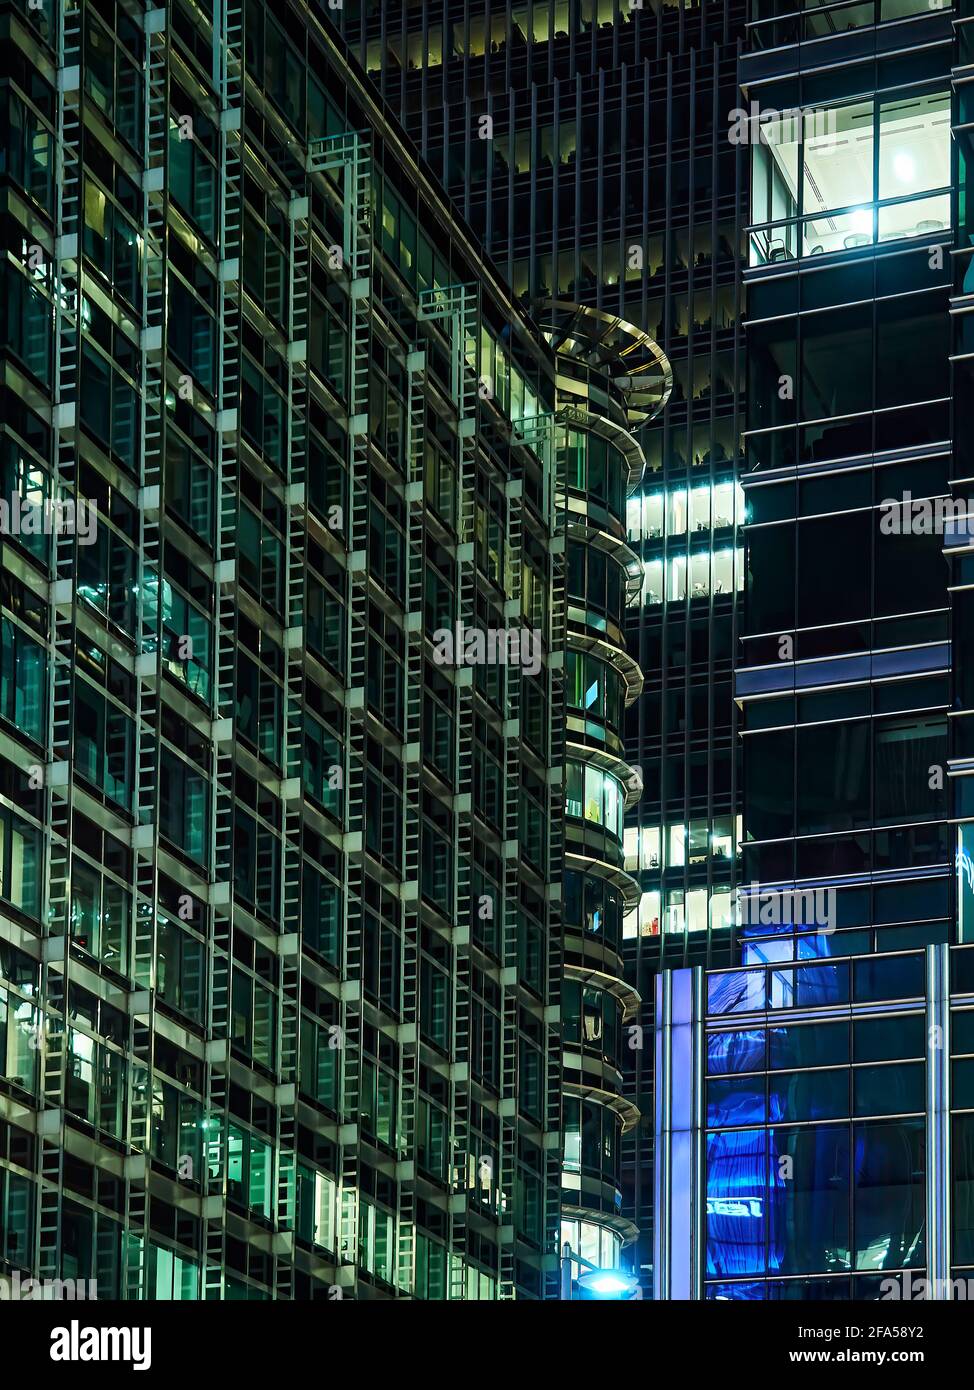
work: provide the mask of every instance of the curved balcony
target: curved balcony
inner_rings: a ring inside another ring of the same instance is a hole
[[[621,1216],[621,1148],[623,1135],[638,1123],[639,1113],[635,1106],[617,1094],[580,1077],[578,1082],[566,1079],[564,1085],[565,1148],[562,1175],[563,1216],[606,1226],[619,1234],[624,1242],[633,1238],[637,1229]]]
[[[552,300],[535,302],[531,311],[559,359],[559,394],[564,393],[563,407],[575,403],[586,409],[586,401],[594,414],[621,414],[619,421],[634,429],[652,419],[664,407],[672,389],[673,373],[666,355],[652,337],[635,326],[605,311],[568,301]]]
[[[575,978],[591,972],[613,980],[622,998],[629,991],[624,979],[623,921],[638,907],[641,891],[639,882],[621,867],[600,856],[597,849],[574,834],[575,827],[566,822],[563,919],[563,962],[565,972]]]
[[[622,1246],[629,1233],[614,1229],[607,1221],[591,1222],[588,1212],[581,1215],[563,1216],[561,1222],[561,1244],[567,1243],[596,1269],[611,1270],[619,1267]]]
[[[570,631],[565,656],[565,682],[566,738],[569,743],[585,748],[604,750],[621,760],[625,758],[625,712],[637,692],[630,690],[628,681],[629,671],[611,658],[620,650],[607,644],[602,648],[587,648],[574,640]],[[641,684],[641,677],[634,662],[632,667]]]
[[[558,438],[559,466],[556,481],[558,500],[572,519],[605,531],[625,541],[628,535],[628,499],[639,485],[645,470],[645,456],[642,447],[628,430],[569,401],[558,409],[559,433]]]
[[[567,1093],[585,1096],[591,1091],[622,1098],[624,1058],[626,1054],[627,1024],[638,1009],[639,997],[636,991],[605,971],[578,963],[566,961],[561,1000],[563,1080]],[[624,1130],[631,1112],[617,1109],[614,1103],[609,1106],[621,1117]]]
[[[625,707],[631,706],[642,692],[644,679],[640,667],[627,651],[608,640],[604,632],[581,631],[569,626],[567,635],[569,646],[572,650],[589,653],[610,665],[617,671],[625,687]]]
[[[603,552],[612,558],[625,573],[625,607],[634,606],[638,601],[644,573],[642,561],[624,538],[600,527],[587,520],[583,505],[576,505],[576,499],[569,497],[566,502],[567,512],[566,533],[569,541],[578,541]]]
[[[566,1090],[575,1098],[582,1101],[591,1101],[601,1106],[618,1120],[623,1134],[635,1127],[639,1120],[640,1113],[637,1107],[625,1097],[595,1084],[583,1082],[579,1084],[567,1083]]]
[[[625,618],[629,597],[630,571],[620,563],[620,552],[614,548],[606,549],[584,530],[581,536],[568,534],[566,538],[567,571],[566,576],[567,617],[569,625],[598,635],[620,648],[626,647]]]
[[[562,1227],[563,1233],[570,1226],[587,1233],[590,1240],[595,1238],[595,1231],[605,1232],[604,1238],[615,1238],[621,1248],[632,1241],[639,1235],[639,1228],[626,1218],[613,1211],[600,1211],[594,1216],[592,1208],[574,1200],[572,1190],[562,1186]],[[597,1262],[604,1267],[616,1267],[619,1258],[603,1259]],[[586,1238],[582,1236],[570,1242],[574,1248],[579,1248],[578,1242]]]
[[[642,996],[631,985],[611,974],[578,964],[571,963],[566,965],[564,976],[582,987],[593,987],[613,996],[621,1007],[623,1025],[636,1016]]]
[[[624,483],[624,491],[627,497],[638,487],[645,469],[645,455],[642,447],[628,429],[617,423],[610,417],[594,414],[575,400],[567,400],[560,408],[560,416],[568,427],[594,435],[603,440],[621,456],[626,468]]]
[[[605,748],[571,741],[566,750],[565,774],[564,830],[566,852],[624,870],[625,861],[624,834],[624,814],[638,799],[642,789],[639,779],[624,760]]]
[[[629,809],[640,798],[641,788],[635,778],[633,768],[622,758],[608,751],[591,747],[585,744],[573,742],[569,737],[568,743],[567,756],[576,760],[598,768],[615,778],[624,790],[624,809]]]

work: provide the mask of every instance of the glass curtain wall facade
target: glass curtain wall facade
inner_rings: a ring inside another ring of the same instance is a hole
[[[561,1179],[561,1036],[551,1014],[561,989],[565,540],[556,484],[554,359],[349,63],[333,30],[304,4],[141,5],[88,0],[58,9],[5,5],[1,193],[7,230],[1,430],[5,520],[0,569],[0,1270],[96,1281],[100,1298],[539,1297],[556,1289]],[[615,738],[633,668],[609,654],[582,677],[602,690],[596,723]],[[602,834],[622,846],[617,759],[600,758]],[[56,504],[77,514],[73,527],[5,523]],[[464,644],[471,630],[510,656],[484,660]],[[603,1002],[605,1034],[619,1022]]]
[[[915,950],[724,971],[679,970],[659,978],[657,1049],[657,1297],[727,1300],[904,1300],[969,1298],[974,1270],[971,1193],[972,1135],[972,951],[970,947],[938,945]]]
[[[943,515],[951,467],[951,280],[954,264],[950,71],[954,44],[950,13],[915,6],[914,14],[836,11],[836,36],[803,39],[802,16],[757,20],[740,70],[747,102],[765,115],[751,120],[747,293],[746,551],[748,595],[736,681],[744,744],[743,883],[750,891],[821,892],[832,896],[826,954],[899,949],[946,941],[950,937],[952,863],[947,755],[951,691],[950,598]],[[822,936],[777,945],[771,960],[813,953]]]
[[[951,1297],[951,1278],[968,1278],[964,1033],[967,953],[947,947],[955,937],[954,860],[963,883],[962,847],[949,821],[961,809],[949,773],[963,657],[952,674],[951,577],[943,550],[966,544],[965,507],[948,510],[952,461],[951,296],[963,293],[967,257],[960,256],[956,115],[951,78],[958,47],[949,10],[918,5],[809,7],[756,4],[740,71],[748,160],[745,463],[747,601],[735,676],[743,750],[741,970],[661,978],[658,988],[656,1295],[671,1298],[819,1299]]]
[[[635,1020],[651,1036],[655,971],[662,965],[731,960],[730,912],[740,850],[740,811],[732,681],[737,609],[743,585],[743,497],[738,484],[742,412],[740,301],[743,152],[728,140],[728,113],[738,105],[737,46],[745,31],[744,3],[673,4],[652,0],[559,0],[555,3],[439,0],[394,5],[348,0],[334,19],[510,283],[543,323],[542,304],[564,302],[594,308],[658,342],[672,366],[673,388],[661,413],[637,432],[647,465],[628,502],[627,539],[642,568],[638,595],[627,613],[627,647],[644,674],[643,695],[629,707],[625,757],[640,772],[644,794],[626,816],[625,867],[640,889],[623,928],[626,979],[642,998]],[[652,1062],[637,1033],[626,1038],[625,1092],[644,1117],[623,1139],[623,1216],[643,1233],[626,1254],[649,1291],[652,1259]]]

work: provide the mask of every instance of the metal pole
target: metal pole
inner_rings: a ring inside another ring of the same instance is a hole
[[[562,1247],[561,1270],[561,1291],[560,1296],[562,1300],[572,1300],[572,1247],[567,1241]]]

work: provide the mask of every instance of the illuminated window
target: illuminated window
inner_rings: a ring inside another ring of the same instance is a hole
[[[744,582],[743,549],[739,548],[735,550],[729,547],[717,550],[713,553],[713,593],[724,594],[743,590]]]
[[[685,490],[676,490],[669,493],[667,499],[667,534],[672,536],[685,534],[687,527],[687,494]]]
[[[712,523],[715,530],[729,527],[734,524],[736,511],[737,519],[743,520],[744,510],[743,489],[737,484],[729,482],[715,486],[713,500],[713,518]]]
[[[731,859],[734,851],[734,840],[730,817],[719,817],[714,819],[714,826],[711,838],[711,856],[715,859]]]
[[[657,936],[660,931],[660,894],[658,890],[651,890],[642,893],[636,913],[624,922],[624,936]]]
[[[685,896],[683,890],[670,890],[666,896],[665,919],[665,932],[670,933],[683,933],[685,929]]]
[[[710,592],[710,561],[711,557],[709,550],[693,553],[690,560],[690,596],[695,599],[708,597]]]
[[[690,495],[690,519],[689,523],[691,532],[709,531],[710,522],[711,489],[705,486],[692,489]]]
[[[709,845],[708,824],[706,818],[690,821],[689,834],[689,864],[694,864],[707,862]]]
[[[627,525],[629,541],[636,542],[661,538],[664,533],[664,512],[667,535],[672,537],[686,534],[687,530],[692,534],[729,528],[744,520],[745,507],[743,490],[739,484],[730,481],[713,486],[705,485],[693,488],[688,496],[686,489],[677,489],[666,494],[659,491],[630,498],[627,504]]]
[[[638,868],[638,843],[639,831],[637,827],[626,827],[624,833],[624,843],[625,865],[627,870]]]
[[[687,561],[685,556],[678,555],[669,560],[667,578],[667,598],[671,601],[679,601],[685,599],[687,594]]]
[[[641,827],[628,827],[625,831],[626,868],[630,870],[649,869],[656,869],[660,867],[660,828],[655,826]]]
[[[660,492],[655,493],[629,498],[627,504],[627,526],[630,541],[661,538],[663,534],[664,493]]]
[[[733,924],[733,895],[729,889],[722,889],[713,891],[710,901],[710,924],[712,929],[727,928]]]
[[[579,1255],[590,1264],[600,1269],[618,1268],[622,1246],[620,1237],[604,1227],[592,1222],[562,1220],[561,1225],[560,1245],[570,1244],[573,1255]]]
[[[661,604],[663,600],[663,564],[662,560],[645,561],[643,567],[644,573],[642,591],[642,601],[645,606],[651,606]]]
[[[686,897],[686,915],[687,927],[689,931],[706,931],[708,923],[708,896],[706,888],[695,888],[688,891]]]
[[[724,546],[719,550],[695,550],[689,558],[689,581],[691,598],[706,598],[711,594],[730,594],[743,589],[743,547]],[[643,560],[642,602],[647,608],[663,601],[664,581],[662,560]],[[688,559],[685,555],[673,555],[667,560],[666,581],[666,598],[672,603],[686,598]]]
[[[567,788],[565,808],[567,816],[601,826],[614,838],[621,843],[623,839],[623,823],[625,796],[621,783],[613,776],[597,768],[570,761],[567,765]]]
[[[871,99],[839,106],[787,111],[760,125],[760,139],[752,127],[752,223],[766,224],[751,235],[751,265],[853,249],[871,244],[938,233],[950,227],[950,97],[945,91],[878,102]],[[875,175],[878,143],[878,183]]]

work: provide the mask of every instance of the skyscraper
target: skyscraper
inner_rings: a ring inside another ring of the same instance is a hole
[[[948,821],[966,814],[964,733],[965,690],[963,556],[969,542],[964,484],[965,353],[951,321],[962,322],[969,257],[963,228],[967,133],[952,110],[952,73],[963,69],[963,20],[942,7],[909,4],[755,13],[740,71],[748,118],[740,124],[750,161],[747,243],[746,613],[735,679],[744,740],[742,964],[756,969],[660,983],[662,1037],[677,1027],[707,1030],[708,1061],[694,1064],[707,1096],[690,1180],[667,1163],[671,1132],[698,1132],[673,1083],[669,1042],[663,1043],[659,1081],[658,1293],[668,1297],[773,1298],[924,1297],[898,1292],[903,1278],[931,1280],[929,1297],[949,1297],[950,1275],[968,1262],[966,1062],[949,1059],[966,1050],[966,951],[948,953],[947,942],[964,938],[953,881],[963,885],[963,836]],[[698,1237],[670,1239],[698,1199],[707,1203]],[[708,1032],[716,1014],[740,1016],[740,1030]]]
[[[320,18],[303,4],[197,7],[171,4],[8,8],[5,14],[4,306],[0,950],[0,1253],[2,1272],[96,1282],[100,1298],[537,1297],[556,1288],[561,1169],[560,1037],[552,1004],[561,991],[565,518],[553,435],[556,362]],[[621,601],[620,472],[600,452],[623,400],[610,385],[570,432],[575,456],[610,475],[614,510],[601,582]],[[580,748],[575,762],[610,842],[623,839],[614,757]],[[634,664],[592,654],[613,727]]]
[[[751,141],[747,351],[748,594],[735,689],[744,711],[745,831],[744,882],[834,891],[837,930],[828,950],[890,949],[947,940],[949,911],[947,732],[950,693],[949,596],[942,503],[951,473],[950,307],[954,244],[950,80],[952,26],[948,13],[910,6],[917,13],[892,16],[795,49],[763,45],[741,61],[748,100],[764,111],[764,139]],[[930,526],[912,515],[910,498],[929,499]]]

